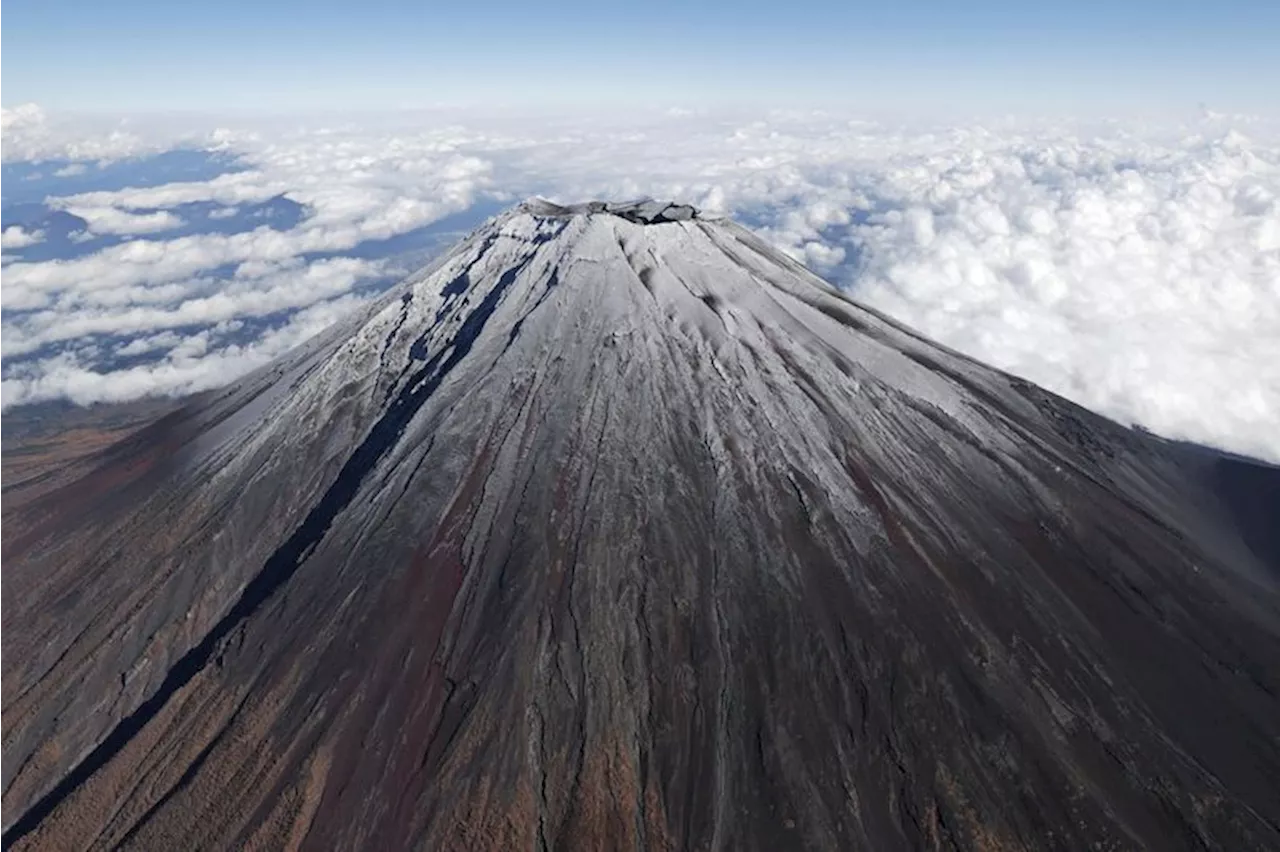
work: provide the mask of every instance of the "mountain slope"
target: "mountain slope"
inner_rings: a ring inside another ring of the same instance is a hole
[[[1113,425],[1035,387],[962,358],[854,304],[738,226],[667,205],[561,207],[533,201],[495,219],[372,309],[232,387],[202,397],[109,450],[87,477],[22,509],[4,535],[4,811],[6,844],[17,847],[250,848],[1266,848],[1280,845],[1280,592],[1266,506],[1275,504],[1276,471],[1192,452]]]

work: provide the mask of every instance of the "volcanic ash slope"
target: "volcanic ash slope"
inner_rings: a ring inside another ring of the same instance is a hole
[[[739,226],[666,204],[557,206],[536,200],[498,217],[376,306],[230,388],[203,396],[103,453],[86,476],[6,515],[3,648],[5,844],[14,848],[601,849],[1280,849],[1280,599],[1274,519],[1280,515],[1276,470],[1135,434],[1026,383],[956,355],[853,303]]]

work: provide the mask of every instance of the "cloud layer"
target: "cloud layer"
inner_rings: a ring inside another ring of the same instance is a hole
[[[44,236],[41,231],[28,231],[18,224],[4,228],[0,235],[0,246],[4,249],[23,249],[42,241]]]
[[[268,359],[369,297],[371,282],[387,282],[401,263],[391,245],[477,203],[506,203],[536,193],[567,201],[654,195],[734,215],[864,302],[898,317],[941,342],[1037,382],[1104,414],[1163,433],[1280,461],[1280,173],[1280,132],[1261,120],[1207,116],[1179,127],[1037,125],[1024,122],[951,127],[903,126],[823,113],[713,114],[675,111],[613,119],[506,119],[462,114],[388,118],[355,126],[249,128],[204,134],[240,156],[245,169],[205,180],[82,193],[48,200],[49,207],[82,217],[92,233],[124,238],[86,257],[34,263],[6,254],[4,289],[4,405],[63,396],[85,403],[214,387]],[[282,196],[306,210],[296,227],[247,224],[236,233],[165,235],[183,223],[183,205],[212,204],[224,219]],[[6,115],[6,157],[12,132],[29,133],[17,150],[104,151],[116,143],[52,139],[48,121]],[[4,248],[19,250],[33,234],[6,227]],[[132,154],[148,142],[115,147]]]
[[[924,180],[910,169],[890,170],[875,189],[881,209],[853,231],[865,259],[855,279],[859,297],[904,319],[928,335],[1048,387],[1091,408],[1175,437],[1220,442],[1245,453],[1280,458],[1280,217],[1280,162],[1275,151],[1230,134],[1214,140],[1186,140],[1181,147],[1123,154],[1076,145],[955,155],[934,160]]]

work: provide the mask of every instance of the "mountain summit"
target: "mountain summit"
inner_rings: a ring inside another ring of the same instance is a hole
[[[371,308],[227,389],[203,395],[103,453],[88,476],[23,506],[4,534],[4,841],[13,848],[262,849],[1259,849],[1280,847],[1280,569],[1273,520],[1280,515],[1276,470],[1136,433],[942,347],[851,301],[737,224],[666,203],[559,205],[533,200],[499,216]]]

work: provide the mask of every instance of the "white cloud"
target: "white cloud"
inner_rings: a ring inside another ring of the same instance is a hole
[[[0,236],[0,246],[4,249],[21,249],[38,243],[44,240],[44,233],[40,231],[27,231],[22,226],[14,225],[4,229]]]
[[[109,161],[141,155],[180,146],[204,146],[218,141],[212,134],[192,130],[184,117],[160,116],[134,120],[87,114],[68,115],[58,113],[50,114],[38,105],[29,103],[12,108],[0,108],[0,134],[3,138],[2,156],[5,162],[62,159],[76,161]],[[76,162],[54,173],[60,177],[68,169],[75,169],[81,165]]]
[[[58,158],[77,160],[122,157],[137,153],[146,147],[139,137],[118,126],[104,132],[86,134],[83,126],[69,126],[57,121],[51,121],[43,109],[35,104],[26,104],[10,109],[0,109],[0,132],[4,138],[3,155],[5,160],[38,160]]]
[[[1274,199],[1280,184],[1280,149],[1225,136],[1187,142],[1176,148],[1150,146],[1115,152],[1066,139],[1043,147],[1018,145],[932,158],[926,169],[886,169],[875,188],[883,209],[847,234],[864,259],[852,283],[859,298],[897,316],[932,337],[1063,394],[1085,406],[1169,436],[1220,444],[1236,450],[1280,460],[1280,242],[1280,211]]]
[[[274,313],[307,307],[350,291],[358,282],[382,276],[384,263],[350,258],[334,258],[303,265],[294,261],[277,264],[254,263],[248,270],[243,265],[231,281],[198,279],[139,294],[115,304],[82,304],[69,311],[64,305],[28,313],[5,334],[2,353],[8,357],[30,353],[48,344],[74,340],[91,335],[121,335],[223,322],[239,318],[267,316]]]
[[[182,342],[183,338],[173,331],[166,331],[156,334],[137,338],[119,347],[115,351],[116,356],[133,356],[142,355],[159,350],[170,350],[175,348]]]
[[[289,191],[295,185],[283,177],[273,178],[256,169],[225,174],[207,181],[171,183],[148,187],[132,187],[114,191],[97,191],[49,199],[50,203],[64,209],[76,207],[133,209],[156,208],[170,208],[182,204],[200,201],[211,201],[224,204],[258,203]]]
[[[65,178],[78,176],[87,173],[88,167],[83,163],[73,163],[53,171],[54,177]]]
[[[175,229],[182,226],[183,220],[173,213],[164,210],[141,214],[113,207],[94,207],[72,206],[66,208],[68,212],[86,221],[89,232],[97,234],[131,235],[155,233]]]
[[[0,128],[7,132],[16,133],[32,127],[43,126],[46,121],[45,111],[37,104],[33,103],[26,103],[13,108],[6,108],[0,111]]]
[[[82,405],[104,402],[120,402],[147,396],[179,396],[222,386],[231,377],[242,375],[267,363],[365,304],[367,300],[351,295],[314,305],[295,314],[285,326],[267,332],[249,345],[232,345],[210,348],[207,332],[181,337],[163,360],[103,373],[83,364],[75,354],[66,354],[25,365],[0,383],[0,398],[4,407],[63,398]]]
[[[73,352],[6,372],[5,402],[61,395],[81,400],[194,389],[232,378],[354,299],[351,288],[386,269],[356,261],[304,263],[306,252],[344,251],[364,241],[401,234],[490,196],[512,201],[537,192],[559,200],[647,195],[680,199],[743,218],[776,244],[864,300],[954,348],[1025,377],[1107,415],[1166,434],[1280,460],[1280,141],[1274,122],[1217,115],[1162,129],[1114,123],[1091,126],[1013,122],[948,126],[886,124],[826,113],[715,114],[676,111],[617,118],[544,118],[541,123],[476,115],[401,117],[366,124],[220,130],[208,136],[239,154],[250,170],[208,180],[55,199],[57,207],[97,210],[99,222],[199,200],[237,207],[283,195],[304,206],[307,215],[297,228],[124,243],[80,260],[5,266],[5,358],[88,336],[130,336],[120,355],[163,354],[159,362],[99,375]],[[176,330],[293,310],[310,319],[242,346],[227,345],[219,332]],[[6,112],[6,157],[12,122],[48,127],[45,117]],[[237,269],[230,282],[216,283],[207,273],[228,263]]]

